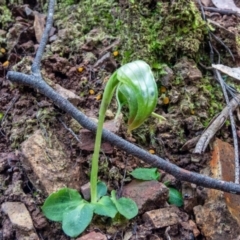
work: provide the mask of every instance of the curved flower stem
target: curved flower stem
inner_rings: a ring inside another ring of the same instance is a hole
[[[101,144],[102,133],[103,129],[103,125],[105,117],[105,114],[113,96],[114,92],[115,89],[118,83],[117,77],[117,73],[115,72],[108,81],[106,85],[106,87],[104,91],[102,100],[99,112],[99,116],[96,135],[93,155],[92,160],[91,176],[90,180],[91,190],[91,202],[94,203],[97,201],[97,187],[98,169],[99,155]]]
[[[152,111],[151,116],[159,119],[159,121],[166,121],[166,118],[154,112],[153,113]]]

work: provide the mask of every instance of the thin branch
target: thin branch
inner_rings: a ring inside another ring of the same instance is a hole
[[[211,12],[217,12],[224,15],[233,15],[240,16],[240,14],[236,11],[235,11],[228,9],[222,9],[211,7],[203,7],[204,10]]]
[[[141,159],[147,163],[153,166],[157,167],[174,176],[181,181],[185,181],[190,182],[203,187],[216,189],[221,190],[227,192],[235,193],[240,195],[240,185],[211,178],[204,175],[189,171],[181,168],[155,155],[153,155],[142,149],[130,143],[118,136],[107,130],[103,130],[103,139],[107,141],[130,154]],[[96,124],[93,122],[75,107],[67,100],[61,96],[55,91],[44,81],[38,77],[34,76],[30,76],[19,72],[9,71],[6,77],[13,82],[30,86],[34,88],[53,101],[54,104],[74,118],[77,121],[85,128],[93,132],[96,132]]]
[[[213,38],[219,42],[229,53],[231,56],[233,60],[234,62],[235,60],[235,59],[231,51],[227,45],[219,38],[214,34],[211,32],[208,33],[212,36],[213,36]]]
[[[155,155],[153,155],[142,149],[130,143],[118,136],[107,130],[103,130],[103,137],[106,141],[110,142],[114,145],[130,154],[143,160],[147,163],[153,166],[157,167],[174,176],[179,180],[194,183],[200,186],[221,190],[227,192],[235,193],[240,195],[240,185],[211,178],[198,173],[188,171],[177,166]],[[41,47],[34,61],[32,68],[33,75],[27,75],[22,73],[11,71],[7,72],[7,77],[10,81],[21,84],[27,85],[35,89],[53,101],[54,104],[67,113],[81,124],[85,128],[93,132],[96,132],[96,124],[93,122],[80,111],[75,107],[66,99],[61,96],[48,85],[42,78],[40,72],[40,63],[44,47]],[[49,13],[46,26],[47,29],[51,29],[52,23],[54,4],[54,0],[50,0],[49,7]],[[40,46],[45,46],[48,38],[48,30],[44,31],[42,39],[43,43],[41,41]]]
[[[215,76],[218,80],[222,88],[226,102],[229,107],[229,117],[230,119],[232,132],[234,145],[235,165],[235,183],[238,184],[239,184],[239,158],[238,143],[236,129],[235,123],[233,115],[233,112],[231,106],[229,106],[229,100],[225,85],[225,83],[219,71],[215,69],[214,68],[214,72]]]
[[[237,94],[222,111],[216,118],[212,120],[208,127],[203,133],[198,141],[195,148],[194,153],[196,153],[200,154],[204,152],[210,141],[219,129],[221,129],[222,125],[224,124],[228,117],[230,109],[234,110],[239,106],[240,100],[240,94]]]
[[[44,52],[48,39],[50,30],[51,30],[53,24],[53,20],[54,10],[55,0],[50,0],[49,2],[47,19],[45,28],[39,45],[36,55],[31,68],[32,72],[35,76],[39,76],[41,75],[40,70],[42,56]]]
[[[195,148],[194,153],[202,153],[206,148],[212,138],[221,127],[226,120],[228,115],[230,119],[233,138],[234,145],[235,165],[235,183],[239,185],[239,159],[238,142],[236,128],[233,115],[233,110],[238,106],[240,102],[240,97],[239,99],[240,94],[236,95],[237,91],[232,87],[227,84],[223,79],[219,71],[215,69],[213,69],[214,76],[216,80],[220,83],[224,96],[227,106],[222,112],[210,125],[204,132],[200,138]],[[220,42],[227,50],[235,62],[235,59],[231,51],[219,38],[209,31],[208,33],[210,41],[209,40],[210,52],[210,57],[212,65],[214,61],[214,49],[218,56],[218,63],[220,63],[220,55],[218,51],[213,47],[211,43],[212,37],[216,40]],[[229,99],[227,91],[233,96],[233,101],[231,101],[232,104],[229,103]],[[200,0],[197,1],[201,7],[201,11],[203,12],[203,8],[202,4]],[[231,105],[235,105],[234,109]],[[205,16],[204,18],[205,22],[206,20]]]
[[[65,129],[69,131],[79,143],[81,143],[80,139],[78,137],[73,131],[73,130],[66,125],[63,120],[59,117],[58,120],[61,122]]]

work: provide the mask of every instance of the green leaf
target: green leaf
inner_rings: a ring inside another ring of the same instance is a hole
[[[63,217],[62,224],[62,228],[66,235],[70,236],[71,237],[75,237],[82,233],[90,223],[92,219],[93,215],[93,208],[91,204],[82,202],[81,204],[76,207],[71,207],[67,209],[68,210],[64,212]]]
[[[76,190],[68,188],[64,188],[52,194],[46,199],[42,208],[44,215],[49,219],[53,221],[62,221],[63,214],[66,210],[67,208],[71,207],[75,207],[82,203],[83,201],[80,195]]]
[[[128,131],[135,129],[138,127],[149,117],[156,107],[158,95],[157,86],[152,72],[148,64],[140,60],[138,60],[124,65],[117,70],[117,78],[120,83],[117,88],[117,92],[116,94],[119,107],[118,112],[119,112],[122,106],[127,103],[129,108]]]
[[[107,193],[107,187],[105,183],[100,181],[97,183],[97,199],[100,199],[101,197],[106,195]]]
[[[103,196],[98,202],[93,204],[94,208],[94,212],[99,215],[105,216],[109,217],[114,218],[116,214],[118,211],[109,196]]]
[[[3,119],[4,115],[1,111],[0,114],[0,121]]]
[[[138,213],[138,208],[135,202],[129,198],[121,197],[123,198],[116,199],[116,192],[113,190],[111,193],[111,199],[115,205],[119,213],[121,214],[128,219],[134,218]]]
[[[136,168],[135,170],[131,172],[131,175],[135,178],[141,180],[159,180],[160,176],[160,173],[159,173],[157,168]]]
[[[181,207],[183,204],[183,199],[182,195],[177,189],[170,187],[168,187],[169,191],[169,197],[168,201],[169,203],[174,205],[178,207]]]

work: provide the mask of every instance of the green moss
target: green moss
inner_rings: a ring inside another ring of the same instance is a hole
[[[121,45],[116,47],[120,54],[118,59],[122,65],[132,60],[141,59],[152,65],[160,62],[172,60],[178,56],[185,55],[193,57],[197,54],[201,42],[207,30],[206,24],[202,20],[199,12],[191,0],[183,1],[178,0],[173,4],[160,2],[152,9],[140,2],[130,1],[126,1],[121,5],[115,1],[108,1],[98,0],[94,1],[84,0],[78,4],[65,7],[66,1],[60,1],[59,6],[56,10],[55,19],[55,25],[60,29],[65,29],[66,32],[65,37],[61,38],[57,43],[65,46],[63,51],[68,52],[80,53],[82,47],[86,42],[90,42],[89,33],[94,29],[100,29],[102,35],[94,36],[90,36],[92,39],[92,45],[96,46],[104,39],[110,43],[115,38],[120,38]]]
[[[0,6],[0,29],[7,30],[7,28],[8,24],[12,21],[12,17],[11,12],[7,7],[6,5],[2,5],[4,6]]]
[[[195,5],[191,0],[185,1],[175,1],[175,2],[170,9],[165,9],[164,14],[165,19],[161,26],[162,28],[161,34],[159,34],[159,50],[169,59],[171,59],[178,54],[183,55],[194,57],[198,51],[202,40],[207,32],[207,27]]]

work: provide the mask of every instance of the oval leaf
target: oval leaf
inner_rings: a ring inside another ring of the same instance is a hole
[[[109,217],[114,218],[117,212],[118,212],[114,204],[110,198],[109,196],[103,196],[98,202],[93,204],[94,208],[94,212],[99,215],[105,216]]]
[[[115,205],[119,213],[125,217],[125,218],[130,219],[134,218],[138,213],[138,208],[136,204],[132,199],[123,197],[118,199],[116,199],[116,192],[113,190],[111,193],[111,199]]]
[[[183,204],[183,199],[182,195],[177,189],[170,187],[168,187],[169,191],[169,197],[168,201],[169,203],[174,205],[178,207],[181,207]]]
[[[131,175],[135,178],[141,180],[146,180],[144,181],[153,180],[159,180],[160,176],[160,173],[159,173],[157,168],[136,168],[135,170],[131,172]]]
[[[82,203],[83,201],[80,195],[76,190],[68,188],[64,188],[52,194],[46,199],[42,208],[44,215],[49,219],[53,221],[62,221],[63,215],[67,208],[71,207],[75,207]]]
[[[88,203],[83,203],[74,208],[70,208],[66,211],[65,211],[63,215],[62,228],[66,235],[70,236],[71,237],[75,237],[82,233],[90,223],[92,219],[93,215],[93,207]]]
[[[117,100],[119,104],[119,108],[127,102],[129,109],[128,132],[140,126],[146,119],[154,110],[156,106],[157,102],[158,95],[157,86],[152,72],[148,64],[140,60],[138,60],[124,65],[117,70],[117,78],[120,83],[117,89]]]
[[[100,181],[97,183],[97,199],[99,199],[103,196],[107,194],[107,187],[105,183]]]

